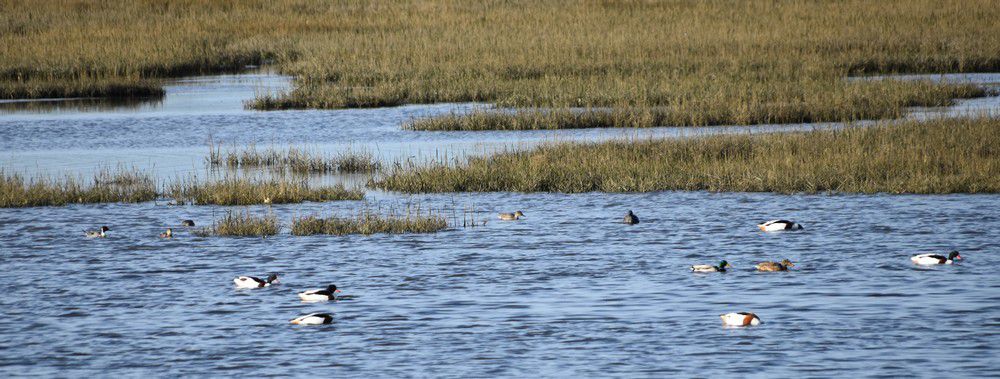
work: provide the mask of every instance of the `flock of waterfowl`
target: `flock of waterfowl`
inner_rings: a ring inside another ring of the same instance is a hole
[[[962,258],[958,251],[952,251],[946,256],[932,253],[920,254],[909,258],[913,263],[919,265],[932,265],[951,264]],[[734,312],[720,315],[724,326],[755,326],[760,324],[761,320],[756,314],[749,312]],[[332,283],[325,288],[306,291],[297,294],[302,301],[311,302],[338,300],[337,293],[342,292]],[[250,276],[239,276],[233,280],[237,288],[263,288],[279,283],[277,274],[270,274],[266,279]],[[757,225],[760,230],[766,232],[798,231],[804,229],[802,225],[788,220],[772,220]],[[311,313],[293,319],[289,323],[299,325],[319,325],[332,323],[333,315],[326,313]],[[691,266],[690,271],[698,273],[724,273],[734,265],[723,259],[718,265],[699,264]],[[795,264],[787,259],[780,262],[761,262],[755,265],[755,270],[771,272],[787,271]],[[110,230],[108,226],[102,226],[97,230],[85,231],[86,238],[105,238]],[[519,210],[511,213],[500,213],[498,219],[505,221],[518,221],[526,216]],[[641,221],[630,209],[621,221],[625,224],[634,225]],[[168,228],[164,233],[160,234],[160,238],[173,238],[172,229]],[[183,220],[182,226],[195,226],[193,220]]]

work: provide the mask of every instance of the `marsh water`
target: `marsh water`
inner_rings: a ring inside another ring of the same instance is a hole
[[[483,193],[408,195],[368,191],[367,200],[268,206],[286,224],[282,234],[269,238],[203,238],[178,225],[183,218],[208,225],[229,207],[168,205],[164,202],[0,209],[0,310],[0,372],[15,376],[343,376],[558,377],[583,376],[654,377],[674,376],[809,377],[849,376],[984,377],[1000,372],[1000,280],[994,268],[1000,263],[1000,195],[796,195],[689,192],[553,194]],[[208,140],[236,146],[301,146],[329,152],[366,148],[387,161],[473,154],[563,140],[591,140],[841,127],[837,124],[512,132],[414,132],[399,127],[413,117],[470,110],[483,104],[452,104],[356,110],[259,112],[243,110],[241,102],[257,93],[285,89],[289,79],[268,73],[191,78],[171,83],[163,100],[117,104],[84,99],[0,103],[0,168],[32,174],[87,174],[98,168],[121,165],[154,172],[161,181],[204,171]],[[404,207],[409,202],[444,211],[456,226],[439,234],[293,237],[287,234],[288,221],[299,214],[344,215],[365,207]],[[997,97],[961,101],[956,107],[913,110],[912,118],[1000,110]],[[333,283],[354,299],[330,303],[301,303],[295,293]],[[944,252],[962,250],[961,264],[929,268],[914,267],[907,257],[922,252]],[[259,290],[236,290],[231,283],[236,275],[263,275],[279,272],[281,284]],[[755,311],[764,323],[751,329],[723,328],[717,315],[736,311]],[[764,234],[754,224],[773,218],[789,218],[805,224],[805,231]],[[311,312],[333,312],[334,324],[310,327],[289,326],[289,319]],[[725,274],[691,274],[687,266],[725,259],[736,266]],[[755,273],[753,263],[785,258],[797,263],[789,273]],[[522,210],[528,217],[515,223],[494,220],[496,212]],[[109,238],[85,240],[81,230],[110,225]],[[616,222],[631,208],[643,221],[631,227]],[[461,219],[472,215],[486,226],[461,227]],[[178,238],[162,241],[155,236],[171,226]],[[1000,82],[995,75],[965,79],[987,84]]]

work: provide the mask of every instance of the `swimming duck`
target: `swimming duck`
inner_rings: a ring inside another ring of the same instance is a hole
[[[237,288],[260,288],[270,286],[270,285],[279,283],[278,276],[275,274],[270,274],[266,280],[255,277],[249,276],[239,276],[233,280]]]
[[[632,225],[637,224],[640,222],[638,217],[634,214],[632,210],[629,210],[625,216],[624,215],[623,222],[625,224]]]
[[[725,260],[722,260],[718,266],[704,265],[695,265],[691,266],[691,272],[701,272],[705,273],[710,272],[726,272],[727,267],[734,267]]]
[[[172,230],[171,228],[167,228],[167,230],[159,235],[160,238],[168,238],[166,239],[172,238]]]
[[[102,226],[99,231],[85,231],[85,234],[87,238],[105,238],[106,236],[106,232],[110,230],[107,226]]]
[[[762,271],[787,271],[789,268],[794,266],[794,263],[785,258],[781,263],[775,262],[761,262],[756,265],[757,270]]]
[[[958,251],[951,251],[947,257],[940,255],[931,253],[927,254],[922,254],[911,257],[911,260],[914,264],[923,265],[952,264],[954,261],[963,259]]]
[[[331,284],[325,289],[319,289],[306,291],[298,294],[299,297],[304,301],[323,301],[336,300],[336,293],[340,293],[341,291],[337,289],[336,285]]]
[[[760,324],[761,320],[756,314],[748,312],[734,312],[720,315],[724,325],[729,326],[737,326],[741,327],[748,326],[756,326]]]
[[[518,220],[521,218],[525,217],[522,211],[521,212],[520,210],[513,213],[500,213],[499,215],[499,219],[502,220]]]
[[[182,221],[182,225],[186,227],[191,227],[195,226],[195,224],[193,220],[188,219]]]
[[[761,230],[767,232],[775,231],[796,230],[801,230],[804,228],[800,224],[785,220],[773,220],[757,225]]]
[[[328,324],[332,323],[333,318],[332,315],[325,313],[311,313],[313,314],[304,315],[290,321],[291,324],[302,325],[317,325]]]

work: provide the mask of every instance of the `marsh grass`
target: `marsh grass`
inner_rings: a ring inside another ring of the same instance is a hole
[[[630,117],[618,122],[596,115],[588,119],[517,116],[526,119],[456,120],[447,114],[437,129],[578,127],[582,125],[727,124],[845,120],[898,115],[903,104],[937,102],[947,97],[934,93],[955,91],[944,85],[905,85],[887,82],[855,83],[843,79],[850,75],[908,73],[1000,71],[1000,9],[993,0],[781,1],[484,1],[335,2],[290,0],[251,0],[239,2],[159,2],[115,0],[102,2],[4,1],[0,5],[0,87],[19,96],[48,96],[60,90],[10,90],[22,82],[54,83],[43,86],[96,87],[61,91],[65,93],[101,93],[99,80],[128,82],[129,78],[149,79],[231,70],[266,62],[296,78],[292,89],[278,94],[262,93],[247,106],[257,109],[381,107],[406,104],[472,101],[517,108],[611,108]]]
[[[360,200],[364,198],[364,192],[359,189],[349,189],[341,184],[329,186],[311,186],[306,178],[293,178],[285,176],[277,176],[269,178],[251,178],[227,175],[221,178],[202,180],[193,177],[186,180],[178,180],[168,186],[165,196],[171,197],[178,203],[187,203],[203,205],[238,205],[275,204],[347,200]]]
[[[370,185],[384,189],[411,193],[430,192],[557,192],[574,193],[594,191],[611,192],[643,192],[667,190],[688,190],[805,193],[825,192],[898,193],[1000,193],[1000,117],[978,116],[956,119],[939,119],[924,121],[883,122],[871,127],[847,127],[843,129],[785,133],[721,135],[676,139],[622,140],[592,143],[554,143],[523,151],[508,151],[484,157],[475,157],[459,162],[440,162],[418,165],[398,165],[380,177],[373,179]]]
[[[333,216],[326,218],[315,216],[296,217],[292,222],[291,233],[298,236],[321,234],[336,235],[342,235],[359,234],[364,235],[379,234],[434,233],[448,228],[447,219],[440,214],[430,211],[424,211],[418,206],[408,206],[405,211],[399,211],[391,210],[384,212],[370,208],[366,208],[349,217],[343,217]]]
[[[281,170],[288,170],[294,173],[372,173],[380,169],[380,164],[371,151],[360,151],[348,150],[332,155],[327,155],[317,152],[290,146],[283,150],[270,147],[264,150],[258,150],[255,145],[250,145],[239,150],[231,149],[223,155],[221,146],[212,146],[206,159],[211,167],[227,167],[233,169],[260,168],[267,168]]]
[[[0,207],[8,208],[14,207],[51,206],[71,204],[106,203],[114,202],[133,203],[155,200],[157,196],[156,186],[152,177],[133,169],[118,168],[117,170],[104,169],[95,174],[89,181],[80,177],[65,176],[61,178],[41,177],[27,178],[20,174],[0,170]]]
[[[82,79],[57,80],[53,79],[35,79],[15,81],[0,81],[0,99],[29,99],[52,98],[92,98],[99,97],[103,98],[156,99],[162,98],[165,94],[159,82],[155,80],[135,78],[116,78]]]
[[[195,234],[202,237],[217,236],[253,236],[257,237],[277,235],[280,230],[280,225],[276,216],[270,212],[255,214],[249,210],[239,211],[234,211],[230,210],[221,219],[214,221],[212,225],[208,227],[196,230]]]

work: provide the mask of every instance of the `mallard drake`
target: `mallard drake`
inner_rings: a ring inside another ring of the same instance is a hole
[[[775,262],[763,262],[759,263],[755,266],[757,270],[762,271],[787,271],[789,268],[794,266],[794,263],[785,258],[781,263]]]
[[[957,260],[963,259],[958,251],[951,251],[947,257],[941,255],[930,253],[917,255],[910,258],[913,263],[919,265],[927,265],[950,264]]]
[[[801,230],[804,228],[800,224],[785,220],[771,220],[758,225],[761,230],[767,232],[777,231],[796,230]]]
[[[632,210],[628,210],[627,214],[624,216],[623,221],[624,224],[632,225],[637,224],[640,222],[639,218],[634,214]]]
[[[521,212],[520,210],[513,213],[500,213],[499,215],[499,219],[502,220],[512,221],[513,220],[518,220],[521,218],[525,217],[522,211]]]
[[[718,266],[706,265],[695,265],[691,266],[691,271],[696,272],[701,272],[705,273],[712,272],[726,272],[727,267],[734,267],[725,260],[722,260]]]
[[[323,289],[318,289],[306,291],[298,294],[299,297],[304,301],[323,301],[336,300],[336,294],[342,292],[336,288],[338,286],[330,284],[327,288]]]
[[[756,314],[748,312],[734,312],[720,315],[724,325],[729,326],[736,326],[740,327],[751,326],[756,326],[760,324],[761,320]]]
[[[260,288],[270,286],[270,285],[279,283],[278,276],[275,274],[271,274],[265,279],[261,279],[256,277],[248,276],[239,276],[233,280],[237,288]]]
[[[302,325],[317,325],[328,324],[332,323],[333,317],[332,315],[325,313],[312,313],[297,318],[290,321],[291,324]]]
[[[165,238],[167,239],[172,238],[172,230],[171,228],[167,228],[167,230],[159,235],[160,238]]]
[[[86,231],[85,229],[85,236],[88,238],[104,238],[106,237],[106,233],[110,230],[107,226],[101,226],[100,230],[96,231]]]
[[[195,226],[195,222],[192,220],[188,219],[182,221],[182,225],[186,227],[191,227]]]

